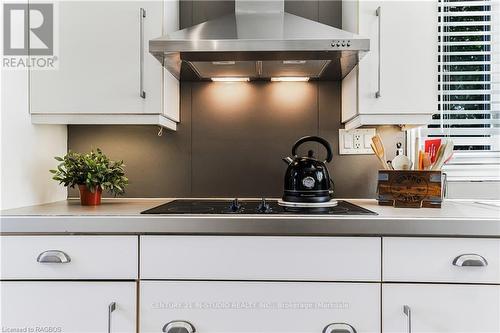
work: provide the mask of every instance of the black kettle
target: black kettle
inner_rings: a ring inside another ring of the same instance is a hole
[[[283,161],[288,164],[284,180],[284,190],[283,201],[290,202],[319,203],[330,201],[333,194],[329,173],[325,163],[331,162],[333,156],[331,146],[325,139],[315,136],[305,136],[297,141],[292,148],[292,157],[283,158]],[[327,154],[326,161],[321,161],[314,157],[314,150],[308,150],[308,157],[298,157],[296,153],[298,147],[306,142],[317,142],[325,147]]]

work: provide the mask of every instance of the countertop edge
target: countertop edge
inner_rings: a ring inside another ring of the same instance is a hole
[[[148,234],[205,235],[224,235],[315,236],[412,236],[455,237],[500,237],[500,221],[493,219],[453,219],[411,218],[407,219],[393,218],[354,218],[328,219],[280,218],[265,219],[238,218],[160,217],[155,218],[138,216],[128,217],[75,216],[71,217],[2,217],[0,224],[0,235],[55,234],[127,234],[144,235]]]

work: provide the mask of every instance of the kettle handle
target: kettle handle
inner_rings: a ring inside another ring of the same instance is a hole
[[[292,155],[296,157],[296,151],[300,145],[301,145],[306,142],[315,142],[319,143],[323,145],[327,152],[327,156],[325,162],[331,162],[331,161],[333,157],[332,150],[330,144],[324,139],[320,137],[316,136],[307,136],[300,138],[294,145],[292,149]]]

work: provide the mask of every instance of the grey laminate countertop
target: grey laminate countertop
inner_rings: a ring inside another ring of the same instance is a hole
[[[100,207],[81,207],[78,200],[71,200],[1,211],[0,232],[4,234],[218,234],[241,235],[383,235],[420,236],[500,237],[500,209],[498,205],[465,201],[445,201],[441,209],[422,208],[418,209],[395,208],[377,205],[376,200],[347,200],[379,214],[371,216],[266,215],[141,215],[140,212],[166,202],[172,199],[105,199]]]

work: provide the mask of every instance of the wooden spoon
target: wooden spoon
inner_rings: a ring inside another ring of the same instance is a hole
[[[373,143],[370,143],[371,147],[379,161],[382,164],[382,168],[385,168],[385,164],[381,157],[379,155]]]
[[[383,143],[379,135],[378,134],[372,137],[372,141],[374,149],[374,151],[377,156],[381,161],[384,168],[385,169],[389,169],[389,167],[387,164],[386,160],[387,160]]]

